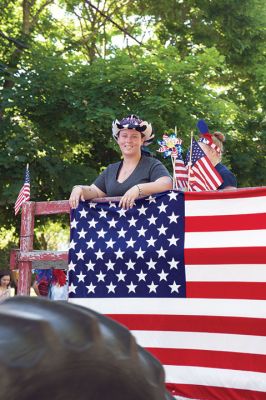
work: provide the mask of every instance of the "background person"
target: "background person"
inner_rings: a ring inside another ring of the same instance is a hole
[[[39,269],[35,270],[35,280],[33,284],[33,288],[37,296],[41,296],[46,297],[52,300],[68,300],[68,286],[66,272],[62,269],[50,268],[52,269]]]
[[[223,180],[223,184],[216,189],[221,191],[222,189],[231,190],[237,188],[237,181],[235,175],[224,165],[221,162],[224,149],[223,143],[225,142],[225,135],[220,132],[215,132],[212,134],[204,135],[199,139],[198,143],[201,148],[208,157],[215,168],[220,175]]]
[[[11,290],[10,286],[11,282],[11,272],[5,270],[1,270],[0,273],[0,303],[11,296]]]
[[[76,208],[80,200],[89,200],[94,198],[122,196],[119,206],[127,209],[132,208],[134,204],[134,200],[140,197],[166,191],[172,189],[172,180],[167,170],[161,162],[155,158],[149,157],[142,153],[141,147],[150,144],[154,136],[152,132],[152,126],[147,122],[140,119],[136,115],[131,115],[119,121],[117,120],[112,123],[112,133],[120,148],[123,157],[122,161],[109,165],[90,186],[76,185],[72,190],[69,201],[71,208]]]

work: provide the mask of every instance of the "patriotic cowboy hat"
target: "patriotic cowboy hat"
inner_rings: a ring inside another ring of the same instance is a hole
[[[118,135],[120,130],[125,129],[133,129],[139,132],[145,137],[144,146],[145,146],[149,145],[152,141],[154,137],[151,124],[146,121],[141,120],[140,118],[135,115],[130,115],[126,117],[119,121],[117,120],[113,121],[112,126],[112,132],[113,136],[116,141],[118,140]]]

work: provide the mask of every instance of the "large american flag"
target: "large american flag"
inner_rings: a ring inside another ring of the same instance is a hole
[[[24,202],[28,201],[30,198],[30,176],[28,164],[26,167],[23,187],[21,188],[14,206],[15,214],[16,215]]]
[[[188,152],[186,157],[185,162],[188,168],[188,189],[191,191],[205,191],[216,190],[223,182],[223,181],[220,175],[216,170],[209,159],[201,148],[193,138],[192,145],[192,149],[191,162],[190,159],[190,149]]]
[[[222,192],[180,192],[172,191],[138,200],[135,207],[127,211],[120,209],[117,202],[81,202],[76,210],[72,210],[69,262],[70,301],[108,315],[128,327],[133,333],[139,343],[160,359],[165,369],[168,389],[178,398],[206,400],[266,400],[266,187]]]

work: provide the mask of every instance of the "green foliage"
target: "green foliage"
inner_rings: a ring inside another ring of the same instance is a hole
[[[0,83],[2,87],[0,103],[0,226],[15,227],[17,236],[19,229],[19,218],[14,218],[13,206],[22,183],[26,163],[30,163],[31,181],[31,199],[37,201],[68,198],[72,185],[80,183],[90,183],[106,165],[119,159],[120,153],[111,136],[111,121],[130,113],[135,113],[152,122],[157,139],[177,128],[177,134],[183,139],[185,149],[189,144],[191,130],[197,134],[195,127],[198,119],[205,118],[211,131],[218,129],[228,134],[224,161],[236,173],[240,187],[265,185],[266,165],[265,161],[266,121],[264,116],[266,75],[264,42],[265,38],[265,6],[262,0],[235,1],[231,0],[192,0],[184,1],[164,0],[159,2],[138,0],[113,2],[108,0],[98,7],[118,25],[141,41],[143,25],[151,28],[150,38],[143,46],[129,45],[120,51],[113,41],[120,32],[118,27],[82,0],[60,0],[61,9],[67,11],[62,18],[58,16],[48,2],[37,0],[31,1],[27,31],[24,6],[26,2],[3,0],[1,4],[0,39]],[[36,246],[48,240],[45,233],[46,227]],[[155,142],[151,148],[155,154],[158,146]]]

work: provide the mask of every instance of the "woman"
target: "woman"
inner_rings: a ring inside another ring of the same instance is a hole
[[[0,271],[0,302],[4,301],[5,299],[10,297],[11,295],[10,282],[11,284],[11,273],[7,271]]]
[[[225,135],[220,132],[215,132],[212,134],[203,134],[198,143],[201,148],[208,157],[215,168],[220,175],[223,180],[223,184],[216,189],[219,190],[229,190],[236,189],[237,185],[236,177],[234,175],[228,168],[221,163],[222,155],[224,149],[223,144],[225,140]]]
[[[53,300],[68,300],[68,287],[66,273],[64,270],[51,268],[53,269],[40,269],[35,271],[36,275],[35,280],[33,284],[33,288],[37,296],[42,296],[47,297]]]
[[[142,155],[141,148],[144,145],[149,145],[153,138],[152,128],[149,123],[140,119],[136,115],[131,115],[119,121],[114,121],[112,127],[113,136],[120,148],[123,157],[122,161],[109,165],[98,177],[91,186],[86,186],[78,185],[73,188],[69,201],[71,207],[76,208],[80,200],[89,200],[94,198],[122,196],[119,206],[126,209],[133,207],[136,198],[153,194],[169,190],[172,188],[172,181],[168,172],[161,162],[153,158]]]

